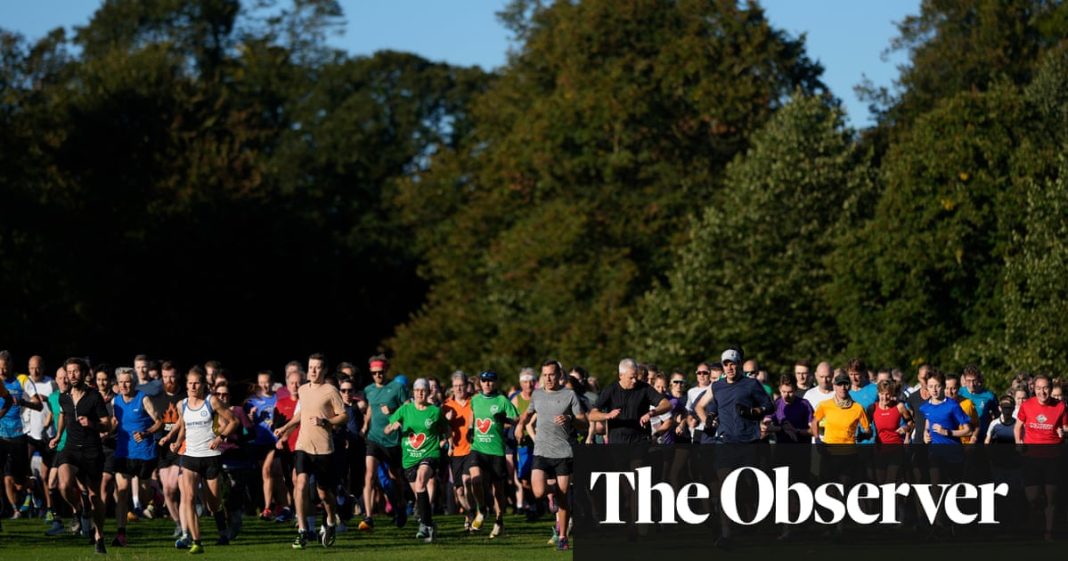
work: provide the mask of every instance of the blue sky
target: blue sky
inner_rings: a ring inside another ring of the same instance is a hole
[[[341,0],[347,22],[343,35],[331,38],[331,44],[355,54],[369,54],[382,48],[414,52],[430,59],[493,68],[504,64],[509,46],[509,34],[494,16],[507,0]],[[824,81],[843,102],[852,124],[861,127],[870,124],[867,108],[855,95],[853,88],[866,76],[877,85],[890,86],[898,74],[897,66],[906,60],[900,52],[885,60],[883,54],[897,30],[893,23],[919,11],[919,0],[763,0],[767,16],[774,25],[797,36],[804,32],[809,55],[822,63],[825,69]],[[47,0],[5,1],[0,4],[0,26],[35,39],[56,26],[70,27],[86,23],[98,4],[99,0]]]

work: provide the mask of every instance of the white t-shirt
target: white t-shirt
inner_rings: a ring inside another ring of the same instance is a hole
[[[818,408],[819,404],[833,398],[835,394],[833,389],[827,393],[823,393],[818,386],[807,391],[804,395],[804,399],[810,403],[814,411]],[[822,435],[822,428],[823,420],[820,423],[820,432]],[[817,436],[815,440],[821,441],[823,437]]]
[[[686,411],[690,414],[695,416],[695,408],[697,403],[706,391],[710,389],[711,385],[703,387],[695,386],[687,391]],[[694,430],[696,431],[700,431],[704,430],[704,423],[699,423]]]
[[[45,425],[45,420],[48,396],[56,389],[51,377],[44,377],[39,383],[27,378],[24,387],[27,399],[35,395],[39,396],[40,401],[45,405],[40,412],[27,407],[23,407],[21,413],[24,433],[31,438],[38,440],[50,439],[54,434],[52,423]]]

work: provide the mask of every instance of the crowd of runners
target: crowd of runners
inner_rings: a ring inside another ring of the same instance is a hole
[[[684,371],[666,372],[628,358],[620,362],[617,379],[602,389],[584,369],[549,360],[519,372],[518,387],[502,389],[496,372],[454,373],[447,379],[390,377],[388,359],[380,355],[369,358],[366,371],[348,362],[330,367],[321,354],[287,364],[280,378],[267,369],[242,382],[214,360],[181,371],[174,363],[135,356],[131,366],[112,367],[70,357],[49,374],[41,357],[31,356],[22,375],[8,351],[0,351],[0,464],[4,479],[3,517],[41,516],[50,536],[70,534],[88,537],[98,553],[106,552],[105,519],[116,518],[112,546],[126,546],[128,522],[165,517],[174,522],[175,547],[197,554],[205,551],[200,517],[214,518],[214,543],[224,546],[239,535],[246,515],[297,526],[293,548],[302,549],[314,541],[328,548],[347,527],[374,532],[376,514],[403,528],[412,514],[417,522],[416,538],[432,543],[436,533],[435,513],[463,513],[465,531],[500,537],[507,508],[533,521],[549,512],[556,518],[549,543],[564,551],[569,547],[574,446],[601,444],[752,443],[907,444],[1061,443],[1068,429],[1060,382],[1043,375],[1018,375],[1000,398],[984,386],[982,374],[970,365],[958,375],[920,366],[913,386],[899,369],[870,371],[856,358],[839,368],[802,361],[774,383],[755,360],[745,360],[740,349],[730,347],[716,360],[698,364],[692,380]],[[910,463],[884,456],[880,468],[922,472],[925,480],[953,479],[957,457],[933,453]],[[1029,501],[1057,495],[1060,473],[1042,462],[1022,468]],[[1048,500],[1046,538],[1051,536],[1053,508]]]

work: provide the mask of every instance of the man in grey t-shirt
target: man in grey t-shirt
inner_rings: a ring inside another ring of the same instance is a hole
[[[571,447],[572,426],[575,421],[586,422],[586,416],[579,399],[572,391],[562,387],[563,368],[558,361],[550,360],[544,363],[541,369],[541,387],[532,394],[530,405],[517,424],[515,437],[522,439],[525,432],[534,439],[534,460],[531,478],[532,488],[536,498],[540,498],[551,492],[558,508],[554,535],[558,535],[557,546],[560,550],[569,549],[567,534],[569,511],[568,494],[573,466],[573,453]]]

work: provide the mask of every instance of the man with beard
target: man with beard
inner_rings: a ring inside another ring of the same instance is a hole
[[[84,378],[90,371],[87,361],[79,358],[70,358],[64,364],[71,387],[69,393],[60,396],[60,417],[56,436],[50,442],[50,447],[57,448],[62,434],[66,431],[66,443],[57,458],[61,492],[74,511],[75,525],[79,525],[83,509],[78,481],[88,490],[90,501],[89,514],[93,521],[95,551],[100,554],[106,553],[103,532],[105,513],[104,504],[100,495],[103,472],[104,454],[101,435],[110,431],[110,418],[103,397],[95,388],[86,384]]]
[[[42,407],[39,397],[34,393],[27,392],[27,387],[20,381],[14,371],[14,367],[10,354],[6,351],[0,351],[0,418],[0,467],[3,471],[3,477],[6,495],[18,518],[17,488],[28,488],[29,467],[26,437],[22,420],[22,408],[39,411]]]
[[[187,524],[182,520],[179,505],[179,488],[180,456],[169,448],[170,441],[174,438],[173,432],[177,425],[181,415],[180,404],[186,396],[179,379],[176,364],[166,360],[161,368],[162,393],[155,398],[153,404],[163,422],[162,437],[158,442],[158,473],[164,499],[169,515],[176,525],[172,537],[178,539],[184,534]]]

